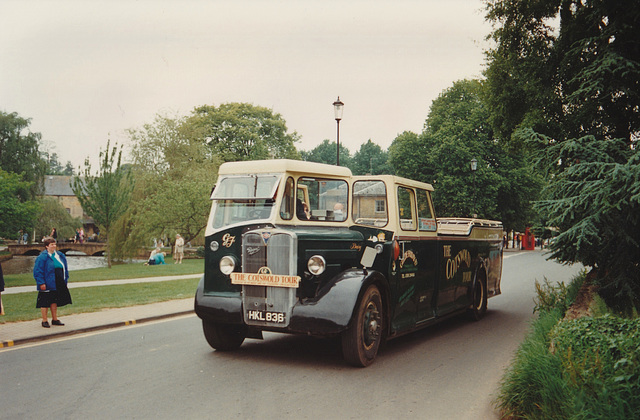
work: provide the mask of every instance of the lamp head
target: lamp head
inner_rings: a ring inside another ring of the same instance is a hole
[[[334,108],[335,118],[339,122],[342,118],[343,109],[344,103],[340,101],[339,95],[337,99],[333,104]]]

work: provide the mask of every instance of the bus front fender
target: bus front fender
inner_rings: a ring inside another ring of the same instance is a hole
[[[367,271],[360,269],[351,269],[342,273],[321,289],[316,297],[296,304],[293,308],[291,319],[288,329],[293,332],[317,335],[328,335],[339,334],[347,328],[352,318],[355,307],[363,290],[370,284],[384,280],[384,276],[376,271]]]

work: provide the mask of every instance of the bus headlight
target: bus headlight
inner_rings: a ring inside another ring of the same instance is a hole
[[[216,252],[219,248],[219,243],[217,241],[213,241],[210,243],[210,247],[211,251]]]
[[[322,256],[318,255],[313,255],[308,261],[307,266],[311,274],[316,275],[320,275],[325,271],[326,267],[326,261]]]
[[[231,256],[223,256],[220,261],[219,267],[221,272],[226,275],[230,274],[234,271],[236,263],[235,259]]]

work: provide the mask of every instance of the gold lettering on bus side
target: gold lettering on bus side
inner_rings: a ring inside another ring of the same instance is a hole
[[[471,265],[471,257],[470,253],[467,249],[463,249],[453,258],[449,258],[446,262],[445,271],[445,275],[447,280],[451,280],[456,274],[462,263],[464,263],[468,269]]]
[[[468,283],[471,282],[471,271],[465,271],[467,272],[463,272],[463,278],[462,282],[464,283]]]
[[[446,258],[450,258],[451,256],[451,245],[444,245],[443,247],[444,253],[444,257]]]
[[[360,251],[361,249],[361,245],[360,245],[356,243],[352,243],[350,249]]]

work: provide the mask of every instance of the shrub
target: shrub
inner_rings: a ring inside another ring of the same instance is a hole
[[[497,405],[504,415],[536,419],[560,419],[569,417],[570,406],[569,390],[562,374],[562,362],[559,356],[549,353],[549,333],[563,315],[562,311],[556,309],[542,312],[539,317],[532,325],[529,333],[517,351],[514,360],[502,379]]]
[[[573,279],[567,287],[563,282],[552,284],[545,276],[543,285],[536,280],[535,282],[536,293],[537,297],[534,300],[534,313],[537,312],[549,311],[557,309],[561,311],[563,315],[572,303],[574,302],[580,288],[584,282],[586,277],[586,272],[584,271]]]
[[[640,319],[623,319],[608,314],[598,318],[586,317],[572,320],[563,321],[550,331],[550,335],[555,353],[561,359],[564,378],[572,391],[576,413],[580,413],[587,418],[632,418],[640,412],[640,344]]]

